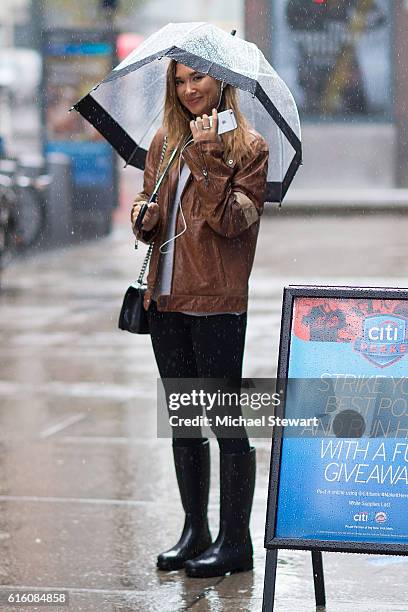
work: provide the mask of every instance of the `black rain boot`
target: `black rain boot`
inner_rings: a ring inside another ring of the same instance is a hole
[[[249,527],[249,523],[255,484],[256,458],[255,449],[251,448],[250,453],[238,454],[220,454],[220,529],[217,539],[203,554],[185,563],[186,574],[191,577],[209,577],[220,576],[230,572],[247,571],[253,569],[253,550]]]
[[[173,451],[176,474],[182,503],[185,513],[185,522],[181,537],[175,546],[169,550],[160,554],[157,559],[157,568],[168,571],[182,569],[186,561],[197,556],[209,547],[212,541],[208,525],[207,512],[210,478],[210,450],[209,443],[207,439],[203,444],[187,447],[173,447]]]

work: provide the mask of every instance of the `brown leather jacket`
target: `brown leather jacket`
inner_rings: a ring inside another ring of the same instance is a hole
[[[215,313],[238,312],[247,310],[248,294],[248,281],[253,263],[260,219],[263,209],[268,160],[268,148],[264,138],[251,130],[252,142],[251,153],[243,165],[236,164],[234,160],[223,161],[223,143],[205,142],[190,145],[184,150],[183,157],[190,168],[191,174],[184,188],[181,199],[187,230],[175,240],[173,272],[170,295],[159,295],[157,301],[157,309],[163,311],[178,311]],[[137,234],[137,238],[147,243],[154,242],[148,277],[148,287],[143,305],[148,309],[158,277],[160,258],[159,247],[165,240],[170,207],[174,199],[178,180],[178,164],[174,163],[167,178],[162,183],[158,198],[161,219],[151,231]],[[143,191],[136,196],[135,201],[146,201],[154,188],[165,133],[161,128],[154,137],[148,152],[145,166]],[[176,234],[183,231],[184,225],[179,212],[176,224]]]

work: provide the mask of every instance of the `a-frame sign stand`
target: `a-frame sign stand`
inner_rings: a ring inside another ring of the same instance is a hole
[[[264,585],[264,591],[262,612],[273,612],[274,608],[274,604],[277,564],[278,548],[274,549],[268,549],[266,555],[266,561]],[[324,608],[326,603],[322,555],[321,551],[311,550],[316,607]]]
[[[342,312],[360,315],[360,329],[354,333],[354,344],[362,354],[367,345],[377,357],[370,356],[369,362],[377,366],[398,364],[403,358],[408,359],[408,289],[364,287],[289,286],[284,292],[277,378],[285,388],[290,380],[290,360],[296,359],[296,344],[292,345],[293,320],[299,324],[300,315],[295,308],[297,303],[304,305],[301,321],[319,323],[318,317],[311,315],[313,308],[323,314],[319,319],[324,319],[325,311],[330,324],[322,329],[313,329],[315,336],[312,340],[321,342],[320,348],[336,341],[341,350],[341,358],[337,356],[336,365],[339,359],[347,361],[349,343],[341,344],[343,338],[338,336],[337,328],[333,326],[334,318],[341,322]],[[404,540],[403,528],[395,518],[395,524],[400,530],[393,541],[379,536],[372,538],[363,531],[353,538],[343,538],[339,531],[337,539],[319,539],[309,536],[304,539],[294,525],[295,513],[291,513],[293,535],[288,530],[282,535],[276,534],[277,520],[282,478],[288,474],[288,458],[297,453],[297,449],[289,444],[283,453],[283,429],[274,427],[269,480],[268,507],[265,534],[266,561],[262,612],[273,612],[274,606],[278,550],[311,550],[316,607],[324,608],[326,599],[322,558],[322,552],[334,552],[395,555],[408,555],[408,547]],[[360,414],[356,412],[364,426],[356,436],[350,420],[350,429],[337,433],[332,425],[332,436],[349,439],[361,437],[366,425]],[[295,385],[296,379],[307,378],[309,386],[312,378],[307,370],[304,348],[300,356],[301,364],[296,370]],[[387,371],[390,377],[406,379],[406,364],[392,371]],[[282,419],[287,415],[286,399],[276,409],[276,416]],[[395,505],[394,515],[401,522],[404,515],[402,502]],[[380,526],[388,517],[386,511],[377,511]],[[378,496],[383,492],[387,493],[386,485],[381,483],[382,489],[369,491]],[[392,338],[385,334],[388,325],[395,330]],[[287,485],[283,488],[286,504],[290,498]],[[366,436],[370,443],[379,436],[371,437],[369,429]],[[391,432],[396,426],[391,418],[388,424]],[[399,437],[387,441],[397,446]],[[315,365],[316,352],[308,360]],[[322,357],[322,373],[328,367]],[[337,418],[342,415],[352,411],[344,410],[338,413]],[[298,373],[306,367],[306,371],[303,377]],[[322,307],[321,311],[316,307],[320,300]],[[358,368],[352,375],[361,375]],[[313,377],[319,378],[315,367]],[[363,334],[367,334],[368,342],[364,341]],[[408,413],[405,424],[408,430]],[[302,467],[303,478],[307,472]],[[317,407],[314,398],[312,406]],[[317,527],[317,536],[321,533]],[[304,316],[308,308],[310,312]],[[294,474],[292,462],[291,469]]]

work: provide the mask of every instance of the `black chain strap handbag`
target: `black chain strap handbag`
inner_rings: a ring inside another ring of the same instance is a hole
[[[130,285],[125,294],[119,317],[118,327],[120,329],[139,334],[149,334],[149,325],[147,312],[143,307],[144,297],[147,287],[143,279],[151,253],[153,245],[151,244],[142,266],[138,280],[134,285]]]
[[[118,328],[123,330],[138,334],[149,334],[149,322],[147,312],[144,308],[143,303],[147,285],[144,280],[144,276],[150,259],[154,244],[150,244],[141,269],[137,282],[129,286],[125,294],[119,317]],[[168,171],[178,149],[175,148],[163,173],[159,180],[160,169],[162,165],[167,147],[167,137],[165,137],[163,144],[162,152],[156,179],[156,185],[149,202],[156,202],[159,188],[164,177]]]

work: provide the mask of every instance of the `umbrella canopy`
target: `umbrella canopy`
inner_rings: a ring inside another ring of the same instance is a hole
[[[116,67],[108,76],[74,106],[112,145],[127,163],[143,169],[148,148],[155,133],[162,124],[165,92],[166,72],[170,59],[175,60],[193,69],[223,81],[237,88],[240,108],[250,124],[265,138],[270,149],[266,201],[281,202],[301,162],[300,122],[296,105],[289,89],[256,46],[207,23],[173,23],[164,27],[148,38]]]

